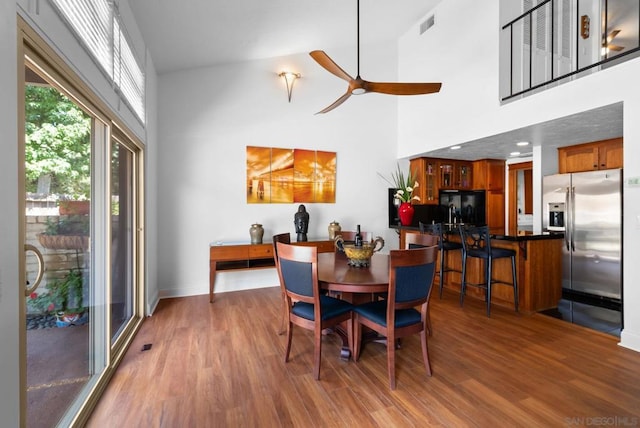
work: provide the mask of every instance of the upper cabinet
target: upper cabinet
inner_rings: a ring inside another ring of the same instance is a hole
[[[473,189],[496,190],[503,190],[505,186],[505,161],[498,159],[484,159],[473,162],[473,169],[474,173],[473,178]]]
[[[438,165],[440,174],[439,185],[441,189],[453,189],[466,190],[471,189],[472,183],[472,163],[467,161],[439,159]]]
[[[419,185],[414,193],[421,198],[419,204],[438,204],[438,195],[440,189],[454,189],[467,190],[472,188],[472,175],[473,166],[472,162],[455,160],[432,158],[417,158],[410,161],[410,170],[417,175]]]
[[[621,137],[615,139],[605,140],[565,147],[558,148],[559,173],[566,173],[588,171],[603,169],[623,168],[623,141]]]
[[[410,160],[410,170],[416,175],[419,186],[414,190],[414,194],[418,196],[421,200],[416,204],[437,204],[438,202],[439,181],[437,160],[426,158],[418,158]]]
[[[486,222],[492,233],[504,233],[505,227],[505,161],[497,159],[483,159],[473,162],[473,188],[478,190],[482,189],[486,190]]]

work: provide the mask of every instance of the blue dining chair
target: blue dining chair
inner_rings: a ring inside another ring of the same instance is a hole
[[[274,262],[277,271],[278,261],[278,255],[276,243],[279,242],[287,244],[291,244],[291,238],[290,233],[283,233],[277,234],[272,236],[273,244],[273,250]],[[288,310],[286,304],[285,291],[281,280],[281,290],[282,300],[281,319],[280,328],[278,332],[279,336],[283,334],[285,330],[286,313]]]
[[[321,294],[318,281],[318,254],[316,246],[300,246],[276,242],[278,258],[277,267],[281,284],[285,293],[287,323],[287,343],[284,362],[288,362],[291,349],[293,325],[314,331],[314,376],[317,381],[320,375],[321,347],[322,331],[344,321],[348,321],[349,338],[352,338],[352,305],[345,301]],[[353,344],[349,343],[350,349]]]
[[[431,247],[390,251],[389,286],[388,298],[358,305],[353,308],[354,350],[354,360],[358,360],[360,355],[362,326],[366,326],[387,338],[387,361],[390,390],[396,389],[395,368],[395,346],[397,339],[419,333],[421,338],[423,359],[427,373],[430,377],[432,373],[429,360],[427,342],[428,305],[436,269],[436,262],[438,250],[437,245]],[[415,309],[419,306],[420,310]]]
[[[428,247],[434,246],[439,244],[440,239],[437,235],[412,232],[407,232],[405,235],[405,249],[412,249]],[[430,311],[427,314],[427,330],[430,337],[433,331],[431,322]]]

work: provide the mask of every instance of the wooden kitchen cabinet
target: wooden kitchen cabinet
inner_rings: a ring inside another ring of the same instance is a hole
[[[410,161],[410,168],[413,173],[417,174],[419,185],[415,192],[420,198],[419,204],[438,204],[439,193],[440,189],[453,190],[486,190],[485,207],[486,205],[485,220],[493,233],[504,233],[505,223],[505,161],[497,159],[486,159],[475,161],[465,161],[437,158],[417,158]]]
[[[603,169],[623,168],[623,142],[622,138],[612,139],[558,148],[559,173],[566,173],[588,171]]]
[[[492,234],[501,234],[505,233],[505,195],[504,190],[487,190],[485,197],[486,209],[485,220]]]
[[[504,190],[505,184],[505,161],[498,159],[483,159],[473,162],[473,189],[496,190]]]
[[[410,160],[410,170],[417,175],[419,185],[414,193],[421,198],[419,204],[438,204],[439,190],[444,189],[468,190],[473,187],[473,162],[436,158],[418,158]]]
[[[456,175],[458,182],[458,188],[467,190],[471,189],[473,184],[472,180],[473,174],[473,166],[472,162],[457,162],[456,167]]]
[[[484,159],[473,162],[473,189],[479,190],[486,189],[485,202],[486,206],[485,219],[492,233],[503,234],[505,229],[505,161],[497,159]]]
[[[414,194],[420,197],[420,202],[416,201],[417,204],[438,204],[439,180],[438,171],[438,160],[429,158],[418,158],[410,160],[410,170],[416,174],[419,185],[417,189],[414,190]]]
[[[472,188],[472,163],[467,161],[450,160],[440,159],[438,164],[440,174],[439,179],[439,188],[444,189],[448,189],[467,190]]]

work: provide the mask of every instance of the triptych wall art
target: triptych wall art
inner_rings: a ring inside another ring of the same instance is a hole
[[[247,188],[247,203],[335,203],[336,165],[336,153],[310,150],[247,146],[246,150],[247,162],[246,182]]]

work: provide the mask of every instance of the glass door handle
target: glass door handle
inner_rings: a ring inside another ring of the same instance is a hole
[[[40,251],[34,246],[30,244],[25,244],[25,252],[33,252],[37,258],[38,264],[38,271],[35,282],[32,286],[25,289],[25,295],[28,296],[35,291],[38,287],[42,279],[44,272],[44,262],[43,257]]]

